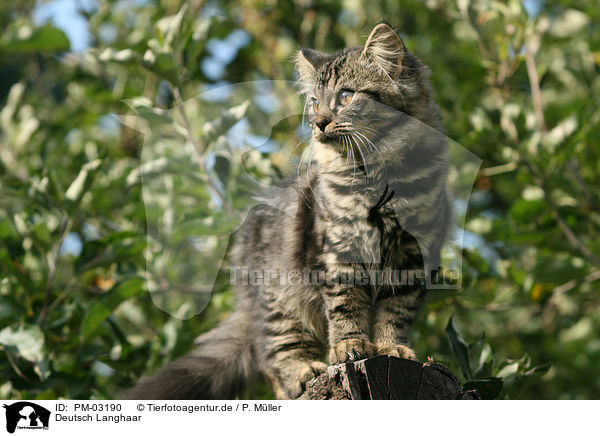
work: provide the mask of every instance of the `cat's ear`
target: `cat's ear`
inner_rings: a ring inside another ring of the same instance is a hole
[[[367,40],[361,55],[382,68],[387,75],[394,79],[399,75],[402,70],[406,53],[406,49],[403,42],[394,30],[388,25],[383,23],[376,26],[372,31]]]
[[[319,68],[327,59],[327,55],[312,49],[300,49],[296,59],[296,65],[300,76],[300,80],[306,82],[313,82],[316,76],[316,72]]]

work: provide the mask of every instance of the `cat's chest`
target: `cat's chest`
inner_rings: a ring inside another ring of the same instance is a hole
[[[398,245],[395,241],[400,239],[401,232],[399,202],[394,193],[385,183],[368,183],[358,178],[327,174],[321,178],[319,186],[319,203],[322,213],[323,251],[326,263],[379,263],[382,259],[382,251],[389,253],[389,249]]]
[[[343,213],[336,211],[328,215],[323,230],[323,251],[325,263],[341,263],[366,264],[381,263],[383,258],[390,249],[399,245],[401,230],[393,211],[385,209],[375,211],[368,207],[362,206],[363,210],[357,209]]]

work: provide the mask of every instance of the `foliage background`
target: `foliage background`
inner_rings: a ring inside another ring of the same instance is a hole
[[[597,2],[579,1],[372,0],[366,3],[352,0],[238,0],[219,2],[167,0],[133,0],[53,1],[9,0],[0,5],[0,164],[0,399],[108,398],[188,350],[196,336],[227,316],[233,303],[230,289],[221,283],[204,313],[185,321],[156,309],[145,285],[146,216],[139,179],[141,135],[115,121],[111,114],[131,114],[125,98],[166,110],[215,84],[262,79],[294,79],[292,57],[299,45],[329,51],[362,43],[373,24],[385,19],[399,30],[407,46],[429,65],[449,136],[484,160],[468,210],[463,289],[432,294],[411,338],[419,357],[433,356],[461,373],[465,380],[498,377],[505,379],[501,398],[600,399],[596,364],[600,356],[600,208],[600,147],[600,9]],[[281,164],[281,155],[263,152],[249,168],[259,178],[268,178]],[[219,209],[210,199],[210,186],[198,186],[200,215]],[[225,183],[222,194],[231,201],[240,185]],[[70,7],[72,22],[53,11]],[[269,399],[268,389],[262,388],[251,395]]]

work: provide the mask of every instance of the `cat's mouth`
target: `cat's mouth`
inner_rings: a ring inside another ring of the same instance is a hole
[[[317,141],[331,146],[337,149],[342,149],[344,145],[343,139],[343,135],[339,135],[330,133],[325,133],[321,131],[314,131],[313,136]]]

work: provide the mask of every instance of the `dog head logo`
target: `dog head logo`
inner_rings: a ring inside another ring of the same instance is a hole
[[[36,404],[29,402],[24,401],[2,406],[6,409],[6,428],[9,433],[14,433],[17,428],[22,429],[48,429],[50,416],[50,411]]]

